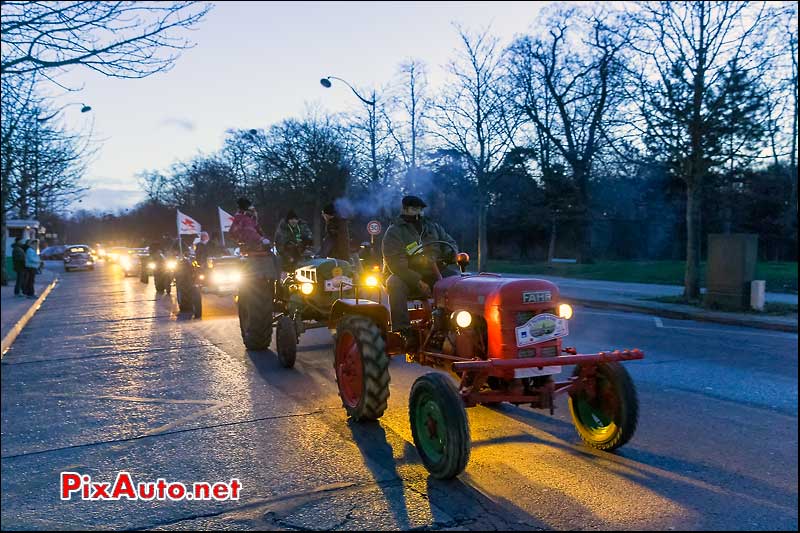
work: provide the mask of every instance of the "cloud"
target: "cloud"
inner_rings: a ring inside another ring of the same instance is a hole
[[[122,209],[128,209],[133,207],[138,203],[144,200],[146,196],[142,190],[127,190],[103,188],[98,188],[92,187],[80,201],[76,201],[70,206],[70,210],[76,211],[85,209],[90,211],[95,210],[105,212],[115,212]]]
[[[187,131],[195,131],[196,127],[195,123],[187,119],[183,119],[171,117],[172,118],[167,118],[161,121],[160,125],[165,126],[175,126],[179,128],[183,129]]]

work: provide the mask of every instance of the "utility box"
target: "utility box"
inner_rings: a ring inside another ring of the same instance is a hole
[[[706,292],[704,302],[704,306],[737,310],[746,310],[750,308],[751,290],[751,283],[754,279],[757,256],[758,234],[709,234],[708,257],[706,277]]]

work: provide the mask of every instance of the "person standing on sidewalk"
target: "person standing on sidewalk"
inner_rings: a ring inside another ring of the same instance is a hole
[[[26,285],[25,258],[26,249],[25,248],[26,240],[25,240],[18,236],[15,240],[12,246],[12,255],[13,267],[16,277],[14,292],[15,297],[21,297],[25,296],[24,290]]]
[[[41,261],[37,252],[38,246],[38,239],[32,239],[28,241],[28,246],[25,255],[26,282],[25,293],[28,299],[33,299],[37,297],[35,293],[35,278],[41,267]]]

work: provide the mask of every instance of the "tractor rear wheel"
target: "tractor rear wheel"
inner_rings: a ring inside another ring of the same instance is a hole
[[[387,407],[390,377],[388,372],[389,358],[385,350],[385,343],[379,328],[371,319],[361,316],[350,315],[341,319],[337,326],[334,365],[340,396],[349,417],[356,421],[365,421],[376,420],[382,416]]]
[[[272,334],[273,290],[274,282],[258,277],[241,287],[238,304],[239,310],[240,328],[245,346],[250,350],[267,350],[270,346]]]
[[[294,320],[288,316],[283,315],[278,321],[276,327],[276,346],[279,363],[285,368],[292,368],[296,362],[297,342],[298,340]]]
[[[629,441],[636,429],[638,421],[638,399],[634,383],[623,366],[615,362],[597,364],[594,397],[590,397],[584,389],[569,395],[568,403],[573,422],[582,440],[590,447],[602,450],[610,451],[620,447]],[[580,366],[576,366],[572,376],[580,376]]]
[[[455,386],[449,377],[438,373],[429,373],[418,378],[412,387],[409,399],[409,415],[414,443],[425,467],[435,479],[451,479],[463,472],[469,459],[471,443],[468,421],[463,402]]]

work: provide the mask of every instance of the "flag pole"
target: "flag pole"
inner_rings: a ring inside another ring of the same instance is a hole
[[[180,230],[180,212],[176,208],[177,214],[176,222],[177,226],[177,230],[179,245],[179,252],[181,257],[183,256],[182,249],[182,242]]]
[[[220,224],[221,234],[221,239],[223,248],[225,248],[225,241],[224,232],[225,234],[224,228],[222,222],[222,212],[221,214],[220,209],[218,206],[218,216]]]

